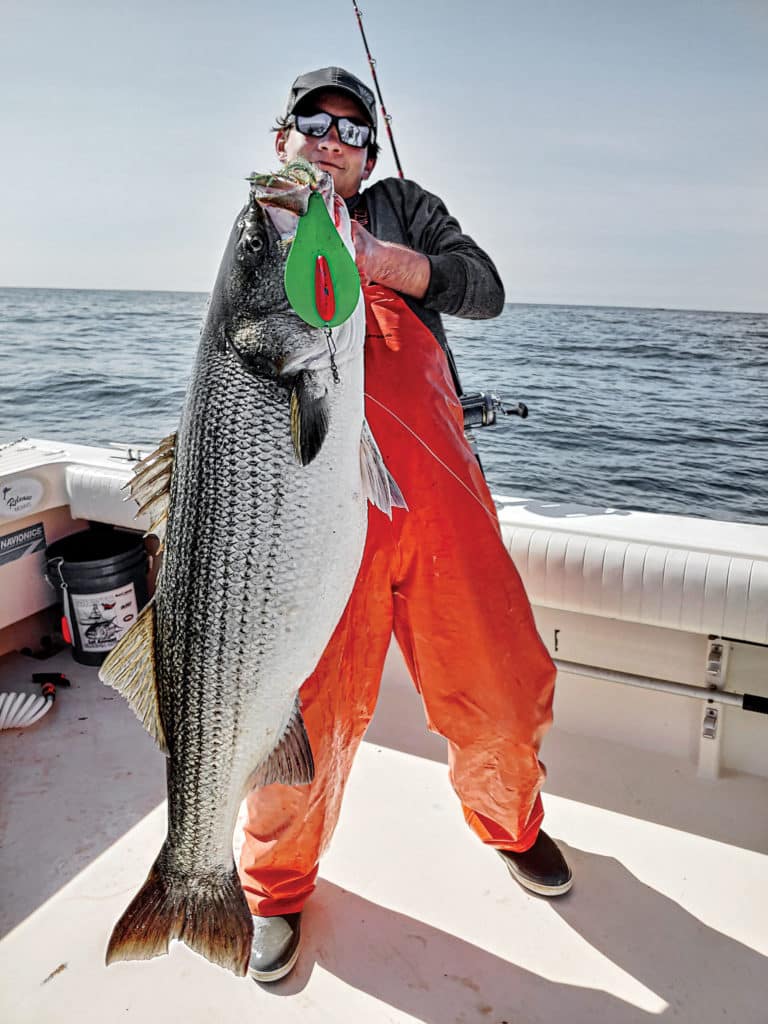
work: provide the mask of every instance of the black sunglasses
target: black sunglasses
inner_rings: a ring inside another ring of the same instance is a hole
[[[332,125],[335,125],[340,141],[344,144],[356,148],[362,148],[368,144],[371,134],[371,126],[364,124],[358,123],[345,116],[338,117],[323,111],[318,111],[313,113],[302,115],[298,114],[294,116],[295,126],[301,134],[317,138],[325,136],[329,131]]]

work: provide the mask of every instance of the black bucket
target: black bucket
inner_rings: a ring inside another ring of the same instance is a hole
[[[118,530],[87,530],[64,538],[50,545],[46,552],[48,581],[60,592],[63,608],[62,630],[66,640],[72,644],[74,660],[84,665],[99,665],[134,622],[148,599],[147,579],[148,559],[143,539],[139,534]]]

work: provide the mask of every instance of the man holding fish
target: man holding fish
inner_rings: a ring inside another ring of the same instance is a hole
[[[537,751],[550,722],[555,669],[539,637],[521,581],[503,543],[493,503],[478,464],[464,436],[462,410],[440,314],[482,319],[500,315],[504,301],[503,287],[491,259],[460,228],[440,199],[409,180],[385,179],[359,191],[375,167],[377,116],[373,93],[351,73],[332,66],[301,75],[292,86],[286,111],[276,127],[276,151],[283,164],[302,157],[330,175],[351,216],[356,263],[364,286],[366,306],[365,382],[367,419],[387,467],[402,493],[408,508],[369,508],[366,543],[354,589],[324,654],[298,695],[314,764],[311,784],[265,786],[251,791],[239,874],[255,924],[249,974],[263,983],[280,979],[292,969],[298,956],[302,908],[314,888],[320,857],[333,833],[352,760],[374,710],[386,652],[393,631],[424,705],[428,726],[448,742],[450,778],[470,828],[501,855],[513,877],[528,890],[549,897],[569,890],[573,875],[556,845],[541,828],[543,813],[539,792],[545,776]]]

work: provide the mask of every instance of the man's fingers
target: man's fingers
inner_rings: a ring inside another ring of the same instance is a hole
[[[355,246],[355,260],[360,276],[362,285],[373,283],[372,272],[374,268],[376,239],[359,222],[352,220],[351,225],[352,240]]]
[[[351,230],[352,238],[356,245],[368,246],[373,237],[358,221],[353,220],[351,223]]]

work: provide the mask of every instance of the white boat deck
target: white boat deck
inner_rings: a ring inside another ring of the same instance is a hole
[[[560,841],[576,873],[572,893],[551,901],[528,895],[511,880],[499,858],[468,831],[447,779],[441,739],[426,734],[418,698],[403,684],[397,663],[391,659],[379,708],[354,770],[333,847],[322,863],[320,881],[306,911],[301,957],[292,976],[269,988],[234,977],[176,943],[167,958],[104,967],[103,956],[111,928],[145,877],[164,836],[164,761],[120,697],[64,652],[42,663],[13,654],[0,661],[0,690],[32,690],[31,671],[64,670],[74,685],[61,691],[53,710],[28,731],[0,731],[2,750],[0,963],[2,967],[0,1019],[11,1024],[59,1022],[252,1021],[287,1022],[426,1022],[436,1024],[672,1021],[698,1023],[764,1024],[768,1018],[768,780],[742,774],[704,782],[688,761],[552,730],[542,752],[549,769],[546,828]]]

